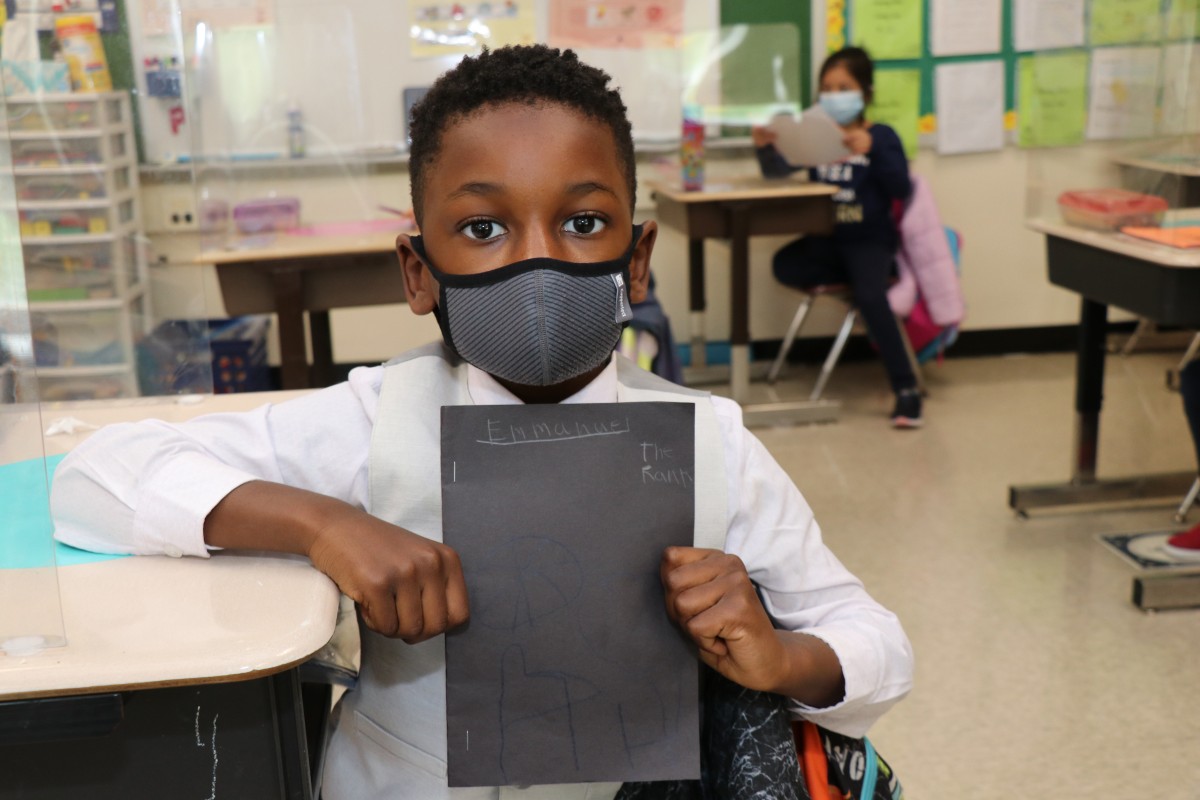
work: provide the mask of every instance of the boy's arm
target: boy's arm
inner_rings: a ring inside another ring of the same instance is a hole
[[[204,523],[205,542],[212,546],[235,549],[257,549],[306,555],[315,567],[330,577],[358,606],[368,627],[386,636],[396,636],[411,644],[422,641],[464,623],[468,617],[467,594],[459,557],[453,549],[390,524],[335,498],[268,481],[252,481],[235,488],[212,509]]]

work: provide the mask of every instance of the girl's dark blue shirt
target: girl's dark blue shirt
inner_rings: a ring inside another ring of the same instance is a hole
[[[841,162],[809,168],[809,179],[838,186],[839,190],[833,199],[837,213],[834,239],[879,242],[894,248],[897,243],[897,233],[892,211],[894,200],[908,200],[912,190],[908,164],[900,138],[890,126],[876,123],[868,128],[873,144],[867,154],[853,156]],[[774,146],[768,145],[755,151],[764,175],[768,177],[783,177],[806,167],[789,165]]]

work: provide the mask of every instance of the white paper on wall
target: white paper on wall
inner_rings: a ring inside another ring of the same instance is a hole
[[[1085,42],[1085,0],[1013,0],[1015,48],[1019,51],[1034,51],[1083,46]]]
[[[1159,132],[1167,135],[1200,132],[1200,45],[1189,43],[1166,44],[1163,54],[1162,112]]]
[[[1112,139],[1146,137],[1154,134],[1160,60],[1159,47],[1113,47],[1094,49],[1091,54],[1090,93],[1087,134],[1089,139]]]
[[[931,51],[936,56],[998,53],[1001,47],[1001,33],[1002,7],[1001,0],[931,0]]]
[[[937,115],[937,149],[940,154],[955,154],[1001,150],[1005,141],[1004,119],[1004,63],[999,60],[938,65],[935,72]]]

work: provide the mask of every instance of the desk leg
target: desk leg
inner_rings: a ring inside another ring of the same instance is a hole
[[[1075,422],[1073,441],[1071,480],[1064,484],[1009,486],[1009,506],[1024,517],[1031,510],[1080,506],[1145,504],[1151,501],[1174,504],[1187,492],[1195,478],[1195,472],[1168,473],[1099,481],[1096,476],[1100,413],[1102,408],[1107,326],[1107,306],[1084,298],[1081,307],[1076,375]]]
[[[691,366],[697,370],[703,370],[707,365],[707,347],[705,327],[706,297],[704,239],[690,239],[688,244],[689,296],[691,335]]]
[[[313,357],[312,382],[315,387],[325,387],[333,384],[333,362],[331,329],[329,311],[325,310],[310,310],[308,314],[309,318],[309,328]]]
[[[282,389],[300,389],[310,387],[304,320],[303,274],[298,270],[282,266],[270,272],[275,296],[275,305],[278,319],[281,354]]]
[[[735,401],[744,404],[748,401],[750,377],[749,286],[749,208],[745,206],[735,206],[730,210],[731,232],[731,390]]]

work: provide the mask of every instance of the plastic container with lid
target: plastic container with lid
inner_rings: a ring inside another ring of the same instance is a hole
[[[1097,230],[1114,231],[1126,226],[1159,226],[1168,207],[1168,202],[1162,197],[1117,188],[1064,191],[1057,200],[1064,221],[1070,224]]]

